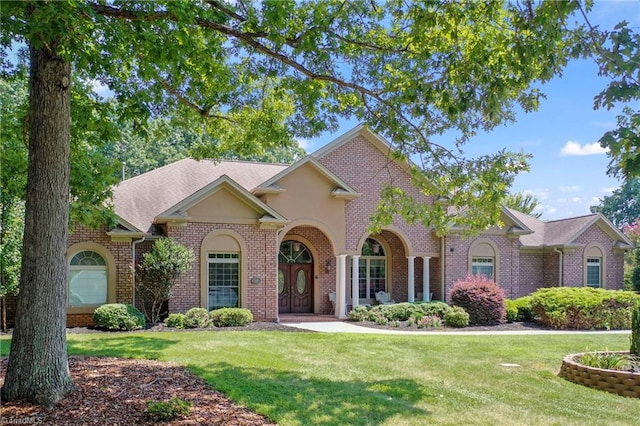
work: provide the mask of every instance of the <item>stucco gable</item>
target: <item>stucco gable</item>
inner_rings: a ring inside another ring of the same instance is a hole
[[[181,220],[196,221],[218,221],[228,223],[249,221],[256,220],[263,223],[276,224],[284,224],[288,221],[281,215],[270,207],[263,203],[252,194],[228,176],[224,175],[192,194],[183,200],[157,215],[156,221],[161,223]]]
[[[318,174],[328,181],[331,187],[330,196],[338,198],[351,199],[356,198],[361,195],[349,185],[321,164],[318,160],[311,156],[307,156],[286,169],[272,177],[253,190],[253,193],[257,195],[279,193],[286,191],[286,187],[280,183],[288,177],[295,175],[297,171],[309,167],[318,172]]]

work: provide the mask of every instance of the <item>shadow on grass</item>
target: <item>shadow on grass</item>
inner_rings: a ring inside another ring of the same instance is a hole
[[[69,355],[102,356],[133,358],[159,359],[165,349],[181,342],[178,340],[174,340],[164,337],[162,338],[139,334],[127,335],[120,334],[111,336],[107,335],[101,335],[97,338],[87,337],[68,339],[67,343]]]
[[[269,369],[239,368],[226,363],[215,363],[204,367],[189,365],[191,371],[203,378],[217,390],[222,392],[236,402],[243,404],[253,410],[265,415],[280,424],[326,425],[343,424],[355,425],[362,424],[380,424],[398,415],[402,418],[424,423],[432,413],[423,407],[418,407],[418,403],[423,406],[440,397],[415,381],[406,379],[378,380],[372,378],[341,381],[314,377],[304,378],[294,373]]]

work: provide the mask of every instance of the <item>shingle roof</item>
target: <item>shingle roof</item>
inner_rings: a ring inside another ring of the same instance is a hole
[[[198,161],[188,158],[121,182],[114,190],[114,201],[116,214],[142,231],[148,231],[151,226],[156,215],[168,209],[214,181],[223,175],[227,175],[246,190],[250,191],[289,166],[288,165],[235,161],[226,161],[216,162],[209,160]]]

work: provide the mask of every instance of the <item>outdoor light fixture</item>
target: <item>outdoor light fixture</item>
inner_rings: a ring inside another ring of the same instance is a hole
[[[376,254],[376,255],[380,253],[380,247],[381,247],[379,243],[375,243],[372,245],[373,253]]]
[[[325,269],[327,273],[331,271],[332,267],[331,260],[329,260],[331,259],[327,260],[325,267]]]
[[[299,242],[293,242],[292,247],[294,252],[299,252],[301,249],[301,243]]]

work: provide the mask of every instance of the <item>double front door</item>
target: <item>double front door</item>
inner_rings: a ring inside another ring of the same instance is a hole
[[[292,263],[279,263],[278,284],[279,313],[313,313],[313,264],[309,263],[300,264]]]

